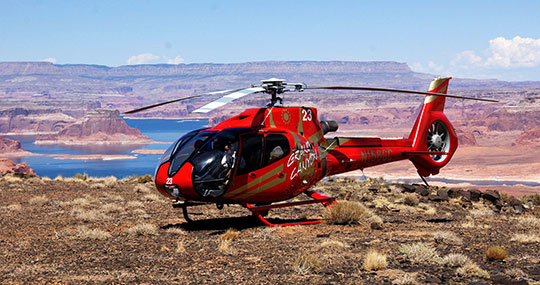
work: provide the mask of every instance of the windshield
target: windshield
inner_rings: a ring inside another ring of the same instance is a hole
[[[170,177],[174,176],[194,151],[200,147],[205,143],[207,139],[216,133],[215,131],[205,131],[200,133],[192,132],[187,134],[183,137],[175,144],[171,162],[168,173]]]
[[[230,181],[237,156],[239,143],[238,140],[238,131],[225,130],[220,132],[205,142],[197,151],[190,160],[194,167],[193,172],[193,184],[197,192],[204,197],[220,197],[225,191]]]

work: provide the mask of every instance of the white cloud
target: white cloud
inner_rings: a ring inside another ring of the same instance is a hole
[[[48,62],[55,64],[57,61],[57,59],[52,57],[48,57],[50,58],[46,58],[41,61]]]
[[[127,61],[128,65],[144,64],[153,63],[154,63],[162,57],[155,55],[154,55],[150,53],[143,53],[145,54],[140,54],[135,56],[131,56]]]
[[[177,56],[174,58],[169,58],[166,56],[160,56],[149,53],[143,53],[145,54],[140,54],[135,56],[131,56],[128,60],[127,63],[130,65],[143,64],[160,63],[175,64],[179,64],[184,62],[184,60],[181,56]]]
[[[520,67],[534,67],[540,65],[540,39],[524,38],[517,36],[512,39],[506,39],[502,37],[495,38],[489,42],[491,55],[486,61],[486,67],[492,67],[517,68]]]
[[[430,61],[427,64],[428,70],[434,71],[439,73],[443,72],[444,68],[444,66],[434,63],[436,62]]]
[[[471,65],[473,66],[477,66],[482,65],[483,59],[483,58],[477,55],[474,51],[470,50],[466,50],[457,54],[455,59],[452,60],[450,64],[453,66],[459,66],[463,68],[468,69]]]
[[[176,58],[170,59],[166,57],[163,58],[166,59],[166,63],[169,64],[179,64],[184,62],[184,59],[182,57],[178,56],[174,57]]]

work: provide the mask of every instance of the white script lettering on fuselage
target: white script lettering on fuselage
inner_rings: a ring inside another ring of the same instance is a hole
[[[287,167],[289,167],[296,161],[298,162],[298,166],[294,167],[291,174],[291,180],[293,179],[301,173],[312,167],[318,156],[316,152],[309,142],[306,142],[301,148],[294,151],[291,155],[288,160]]]

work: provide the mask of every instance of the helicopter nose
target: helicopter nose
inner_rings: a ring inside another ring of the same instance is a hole
[[[168,170],[170,165],[169,161],[160,166],[156,172],[155,183],[157,188],[160,193],[167,197],[174,199],[182,199],[190,196],[194,191],[191,177],[192,177],[193,166],[189,163],[187,163],[181,167],[181,169],[174,175],[172,177],[168,175]]]

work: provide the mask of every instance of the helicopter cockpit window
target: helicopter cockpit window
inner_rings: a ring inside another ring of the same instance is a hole
[[[266,141],[265,156],[264,161],[266,165],[270,164],[288,155],[290,152],[289,142],[285,136],[280,134],[270,134],[266,136]]]
[[[225,130],[217,134],[202,145],[189,161],[193,164],[193,184],[196,191],[203,197],[220,197],[226,190],[230,180],[236,160],[239,146],[238,136],[237,132],[229,131]]]
[[[250,134],[242,136],[242,141],[241,156],[239,161],[238,168],[236,175],[242,175],[261,168],[262,164],[262,160],[264,145],[264,136],[261,134]]]
[[[171,176],[175,175],[181,167],[195,150],[202,146],[206,140],[210,137],[216,133],[212,132],[205,131],[195,135],[193,132],[185,135],[186,139],[184,140],[180,139],[175,146],[175,150],[173,151],[172,160],[169,169],[168,175]]]
[[[158,166],[169,160],[171,158],[171,154],[176,153],[176,152],[183,144],[194,136],[199,132],[199,130],[195,130],[186,134],[179,139],[174,143],[169,146],[168,148],[163,154],[158,164]]]

